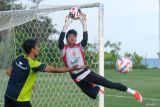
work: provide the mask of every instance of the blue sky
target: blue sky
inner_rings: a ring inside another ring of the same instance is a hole
[[[104,4],[104,33],[105,41],[109,40],[112,42],[117,42],[121,41],[122,42],[121,49],[121,54],[122,54],[127,51],[132,53],[135,51],[140,55],[141,55],[148,58],[157,58],[157,53],[159,50],[159,4],[158,6],[159,0],[43,0],[40,5],[69,5],[82,4],[89,3],[100,2]]]
[[[150,57],[157,57],[157,52],[159,49],[158,45],[159,35],[159,22],[158,13],[159,15],[158,8],[158,0],[107,0],[110,2],[104,2],[106,12],[104,17],[106,17],[105,22],[105,27],[108,31],[105,32],[106,36],[106,39],[108,39],[112,41],[121,41],[122,43],[122,52],[127,51],[131,52],[135,51],[139,54],[143,56]]]

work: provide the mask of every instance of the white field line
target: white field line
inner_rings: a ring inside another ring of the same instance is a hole
[[[107,96],[114,97],[125,98],[132,99],[133,97],[122,96],[118,95],[104,95]],[[160,99],[156,99],[148,98],[142,98],[145,100],[158,101],[159,103]]]
[[[122,96],[118,95],[106,95],[104,96],[115,97],[123,98],[132,99],[133,97]],[[156,99],[148,98],[143,98],[144,100],[157,101],[158,101],[159,103],[160,99]],[[5,103],[0,103],[0,105],[3,105]],[[148,105],[149,105],[149,104],[148,103]]]

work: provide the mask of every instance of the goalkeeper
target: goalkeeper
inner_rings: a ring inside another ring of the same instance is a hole
[[[72,29],[67,32],[66,37],[67,44],[65,45],[64,43],[65,33],[69,25],[71,24],[72,20],[69,15],[66,17],[62,32],[61,32],[58,43],[59,43],[59,48],[61,51],[62,58],[64,62],[64,64],[68,67],[72,67],[75,65],[79,65],[79,67],[84,66],[86,66],[86,62],[84,53],[83,48],[87,45],[88,37],[86,19],[86,15],[83,13],[81,13],[81,15],[79,19],[83,27],[83,38],[81,42],[76,44],[77,34],[76,30]],[[140,93],[138,91],[134,90],[131,89],[119,83],[116,83],[112,82],[97,74],[92,71],[87,67],[83,68],[85,69],[75,70],[71,72],[70,73],[72,78],[77,85],[86,95],[93,99],[96,99],[97,95],[100,90],[100,87],[97,85],[100,85],[111,89],[115,89],[121,91],[127,92],[132,94],[137,100],[137,101],[142,102],[142,97]]]

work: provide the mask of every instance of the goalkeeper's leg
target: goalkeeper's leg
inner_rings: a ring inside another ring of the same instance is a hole
[[[138,100],[136,101],[142,102],[143,101],[142,98],[141,94],[137,91],[135,90],[133,90],[120,83],[116,83],[112,82],[101,76],[93,72],[92,72],[82,80],[84,81],[92,83],[103,86],[107,88],[114,89],[116,89],[120,91],[125,91],[132,94],[133,96],[134,94],[134,97]]]
[[[93,72],[91,72],[87,77],[82,80],[88,82],[89,82],[99,85],[103,86],[107,88],[114,89],[116,89],[120,91],[127,91],[127,87],[122,84],[118,83],[116,83],[112,82],[101,76]]]
[[[93,99],[97,99],[96,98],[99,92],[100,88],[99,86],[94,86],[93,88],[93,85],[91,83],[85,82],[83,80],[81,81],[77,83],[76,83],[81,90],[88,96]]]

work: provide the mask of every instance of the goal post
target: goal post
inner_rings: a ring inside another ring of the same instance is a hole
[[[65,20],[65,16],[69,13],[69,9],[73,7],[79,7],[87,16],[88,40],[88,45],[84,50],[85,52],[87,63],[91,68],[94,71],[98,73],[104,77],[104,47],[103,24],[103,4],[99,3],[92,3],[90,4],[71,5],[49,6],[40,6],[36,9],[20,10],[16,10],[4,11],[0,12],[0,73],[0,107],[4,105],[4,95],[7,84],[9,77],[7,77],[5,73],[5,69],[10,66],[14,58],[24,53],[21,45],[23,41],[30,38],[34,38],[38,39],[38,45],[40,49],[40,53],[37,60],[57,67],[64,66],[63,62],[61,58],[59,49],[58,48],[58,38],[63,26]],[[32,95],[31,100],[33,107],[53,107],[51,106],[58,107],[104,107],[104,95],[100,93],[96,100],[93,100],[84,94],[75,84],[70,77],[69,73],[55,74],[43,73],[39,73],[33,91]],[[74,20],[72,24],[69,26],[68,30],[73,28],[78,31],[77,42],[79,42],[82,40],[83,30],[82,26],[79,20]]]
[[[104,41],[103,26],[103,21],[104,9],[103,4],[99,4],[99,74],[102,76],[104,76]],[[99,106],[97,107],[104,107],[104,93],[99,93]],[[104,91],[104,87],[100,87],[102,88],[100,89]]]

